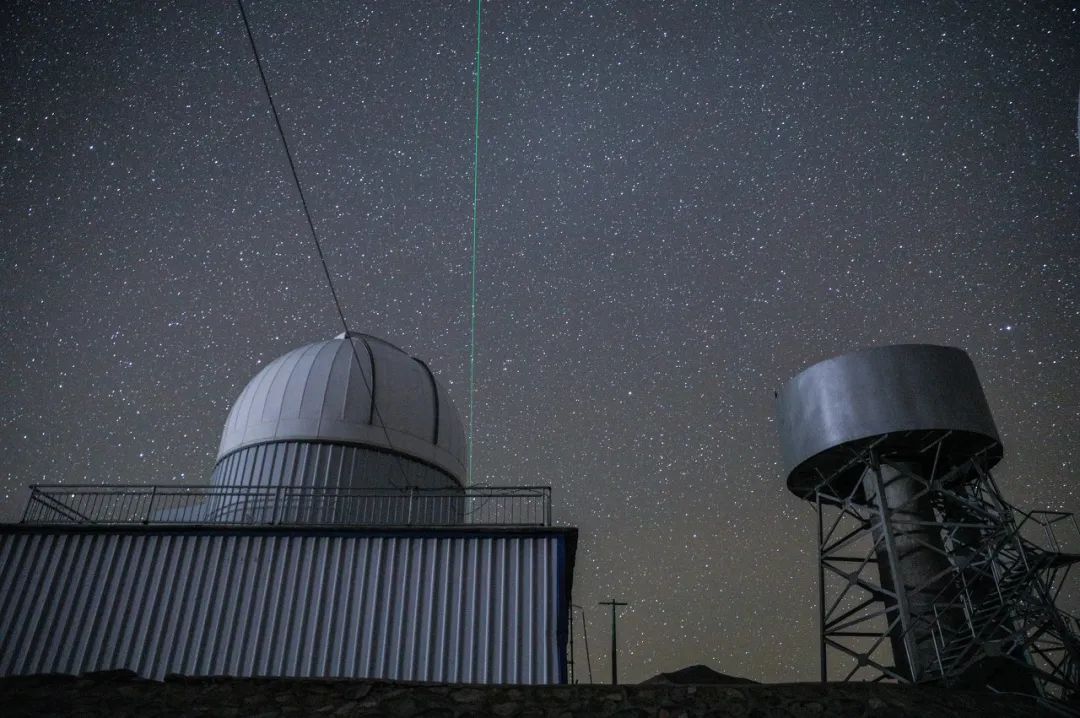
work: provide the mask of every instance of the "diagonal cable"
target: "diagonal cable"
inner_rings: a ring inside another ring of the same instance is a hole
[[[338,295],[333,282],[299,177],[273,97],[243,4],[242,0],[237,1],[240,12],[264,89],[269,103],[276,128],[287,158],[292,177],[300,198],[305,218],[315,245],[327,284],[333,298],[333,302],[361,376],[372,402],[374,413],[382,430],[388,446],[394,458],[405,487],[409,487],[409,481],[401,461],[378,407],[373,389],[362,369],[362,365]],[[387,476],[394,488],[404,488]]]

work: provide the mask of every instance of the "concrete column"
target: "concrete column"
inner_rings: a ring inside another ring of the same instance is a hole
[[[934,668],[937,658],[931,631],[935,621],[934,600],[943,586],[948,582],[950,563],[943,553],[943,543],[940,530],[936,525],[912,525],[911,521],[934,524],[935,516],[927,496],[919,496],[925,487],[923,483],[909,474],[920,475],[920,467],[917,463],[894,462],[880,467],[881,482],[884,488],[883,495],[878,497],[878,479],[874,471],[866,471],[863,486],[868,503],[878,506],[889,522],[888,526],[878,523],[871,529],[878,545],[877,556],[881,587],[898,594],[898,599],[886,598],[887,618],[895,624],[890,637],[896,667],[901,674],[915,681],[936,677]],[[944,622],[955,622],[956,616],[942,615]],[[907,616],[902,615],[906,606]]]

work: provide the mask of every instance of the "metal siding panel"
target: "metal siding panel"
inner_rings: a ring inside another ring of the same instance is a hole
[[[173,638],[165,646],[165,664],[170,667],[177,667],[176,672],[182,673],[187,650],[192,644],[192,621],[196,606],[198,586],[201,572],[198,567],[204,563],[199,556],[203,537],[195,537],[190,550],[185,553],[182,573],[183,583],[180,602],[175,620],[170,627]]]
[[[38,669],[44,672],[55,669],[61,663],[63,650],[70,640],[69,637],[74,633],[73,618],[77,611],[77,597],[81,590],[87,574],[85,569],[92,546],[90,541],[80,541],[71,536],[64,536],[57,539],[65,540],[77,549],[73,553],[73,562],[68,570],[67,579],[53,598],[57,605],[58,611],[54,619],[50,637],[43,656],[44,664]],[[0,590],[5,592],[14,591],[14,587],[0,581]],[[4,615],[0,607],[0,618]]]
[[[76,665],[82,670],[86,666],[96,666],[103,647],[108,638],[108,618],[118,601],[112,598],[117,594],[116,587],[117,573],[123,570],[124,547],[122,539],[106,542],[107,559],[103,562],[100,580],[92,583],[87,621],[82,628],[86,635],[86,642],[79,652],[79,657]]]
[[[347,586],[349,594],[347,604],[349,612],[349,619],[344,637],[345,648],[342,655],[343,675],[352,676],[359,674],[358,664],[363,614],[363,596],[362,592],[365,568],[361,549],[362,541],[348,542],[348,562],[351,574]]]
[[[379,611],[378,598],[378,584],[380,569],[381,552],[384,542],[370,539],[362,539],[365,547],[364,558],[364,580],[360,587],[362,599],[361,607],[366,619],[361,636],[360,659],[358,670],[359,675],[378,675],[375,671],[375,663],[374,647],[376,640],[376,631],[380,630],[382,622],[376,624],[375,619]]]
[[[184,610],[185,619],[179,631],[178,639],[182,642],[181,650],[173,663],[177,673],[188,675],[193,673],[197,664],[197,653],[205,638],[200,630],[200,617],[204,614],[206,607],[206,591],[207,574],[215,568],[208,560],[211,538],[207,536],[202,536],[197,539],[194,552],[195,557],[192,563],[192,573],[186,575]]]
[[[421,594],[424,598],[420,605],[424,614],[417,619],[416,641],[413,646],[415,675],[417,680],[431,680],[430,673],[434,616],[439,606],[436,578],[436,563],[440,541],[434,538],[421,539],[423,566],[418,579],[418,585],[422,582]]]
[[[92,580],[94,568],[101,551],[101,544],[91,537],[78,541],[82,545],[78,567],[78,578],[74,580],[70,577],[55,597],[62,608],[57,618],[58,622],[53,631],[57,645],[55,649],[55,660],[49,664],[51,670],[58,672],[71,672],[70,664],[73,659],[72,645],[83,624],[83,611],[86,603],[84,596],[88,590],[88,583]],[[26,590],[22,587],[12,587],[11,590]],[[77,541],[76,537],[68,536],[68,540]],[[18,620],[17,614],[12,614],[12,620]]]
[[[232,660],[229,665],[229,674],[234,675],[254,676],[259,674],[255,659],[259,654],[259,647],[264,629],[267,601],[274,583],[272,576],[275,537],[270,537],[260,540],[248,537],[250,547],[247,556],[247,573],[244,578],[244,586],[251,586],[255,589],[246,596],[244,603],[240,608],[240,614],[243,619],[243,633],[238,637],[232,650]]]
[[[302,588],[302,572],[305,568],[302,556],[305,548],[304,544],[306,537],[301,537],[286,543],[288,547],[285,578],[286,588],[280,607],[280,614],[278,620],[278,632],[281,640],[274,640],[281,648],[276,664],[275,675],[290,676],[297,657],[295,634],[297,622],[297,606]]]
[[[462,575],[465,580],[465,600],[457,653],[459,657],[459,668],[455,676],[460,682],[473,682],[475,674],[475,637],[477,629],[477,587],[476,566],[477,540],[473,538],[464,540],[463,553],[463,561],[465,570]]]
[[[105,654],[106,659],[99,659],[99,663],[106,662],[115,667],[134,668],[129,648],[135,628],[136,621],[145,602],[143,597],[151,577],[148,573],[144,558],[153,554],[153,537],[148,536],[145,541],[127,541],[125,574],[122,580],[121,599],[113,613],[112,641]]]
[[[266,585],[270,588],[262,596],[257,614],[259,630],[257,640],[251,640],[248,645],[251,646],[250,663],[252,675],[270,675],[271,640],[279,613],[278,607],[283,586],[280,576],[285,553],[281,540],[277,537],[269,537],[266,542],[269,544],[265,562],[266,570]]]
[[[381,623],[375,648],[376,659],[375,675],[391,676],[395,675],[389,671],[391,644],[396,632],[394,623],[399,613],[397,602],[397,590],[398,584],[395,570],[398,565],[398,543],[393,537],[386,539],[385,559],[379,571],[379,602],[376,608],[377,613],[385,617]]]
[[[534,638],[539,654],[537,663],[539,672],[538,677],[539,682],[545,682],[549,680],[547,657],[548,651],[549,624],[547,610],[549,601],[542,600],[537,607],[537,630]],[[537,594],[541,599],[546,599],[548,595],[550,562],[547,550],[548,546],[546,541],[538,543],[539,552],[537,565],[540,585]]]
[[[411,586],[409,578],[412,555],[410,548],[411,541],[398,539],[393,539],[399,555],[394,567],[395,575],[391,585],[395,589],[396,595],[394,602],[395,607],[392,638],[389,645],[388,671],[396,679],[402,679],[404,675],[404,666],[406,659],[406,650],[405,641],[407,634],[406,629],[410,604]]]
[[[205,671],[214,675],[223,673],[230,637],[236,634],[236,628],[231,611],[242,601],[242,596],[250,591],[236,580],[235,574],[240,566],[239,558],[243,537],[231,536],[222,542],[221,565],[222,569],[212,587],[217,597],[227,597],[226,600],[216,600],[208,614],[207,639],[201,661]]]
[[[0,636],[11,636],[11,624],[18,619],[18,613],[13,606],[20,598],[22,594],[18,587],[24,585],[20,578],[23,571],[24,562],[28,561],[29,541],[20,536],[4,537],[0,566]],[[12,647],[10,641],[4,641],[0,648],[0,672],[6,675],[11,669],[9,651]]]
[[[506,564],[507,556],[506,551],[507,539],[494,542],[493,549],[496,554],[492,565],[493,569],[492,591],[493,607],[493,626],[497,627],[497,631],[493,631],[489,652],[491,669],[489,673],[491,682],[500,683],[506,682],[506,675],[504,666],[506,643],[505,623],[506,615]]]
[[[189,594],[192,588],[190,573],[194,561],[193,554],[196,549],[197,538],[193,538],[189,541],[182,544],[179,536],[172,539],[176,545],[176,576],[172,592],[169,597],[168,605],[163,615],[163,639],[159,644],[155,652],[155,662],[158,672],[165,673],[176,664],[175,654],[185,639],[181,632],[185,630],[185,616],[191,609],[191,600]]]
[[[126,666],[156,680],[168,673],[376,677],[459,682],[542,682],[562,679],[557,624],[560,614],[559,539],[547,537],[283,536],[90,534],[31,534],[5,536],[0,543],[0,626],[6,626],[2,672],[78,672]]]
[[[244,645],[249,639],[254,618],[253,607],[258,595],[265,590],[265,585],[258,581],[258,573],[259,549],[265,542],[253,540],[250,536],[238,537],[237,548],[238,561],[235,578],[238,583],[238,600],[234,601],[231,614],[228,619],[234,629],[227,634],[227,642],[221,659],[222,673],[228,675],[234,675],[238,672]]]
[[[35,590],[30,588],[15,594],[16,601],[13,608],[11,620],[5,622],[4,629],[3,664],[7,670],[22,671],[21,637],[26,623],[26,615],[29,609],[28,603],[32,604]],[[40,537],[34,537],[21,560],[16,574],[16,581],[19,586],[32,586],[39,581],[44,562],[38,554],[42,550],[42,546],[48,547]]]
[[[110,626],[108,643],[102,658],[98,659],[98,664],[107,663],[118,668],[132,669],[130,655],[124,649],[125,637],[129,636],[136,616],[141,608],[141,593],[146,584],[146,574],[141,571],[141,557],[152,547],[148,541],[129,536],[124,543],[125,566],[123,574],[117,577],[118,600],[108,615]]]
[[[464,571],[466,551],[469,539],[456,541],[451,544],[452,561],[454,566],[454,571],[453,575],[461,577],[464,585],[456,591],[452,591],[451,596],[452,607],[448,614],[450,618],[450,629],[446,646],[447,666],[443,675],[449,680],[461,681],[463,673],[462,645],[466,622],[465,608],[468,604],[467,589],[469,582]]]
[[[69,568],[74,547],[71,542],[60,539],[56,544],[54,554],[55,558],[44,575],[45,584],[50,595],[46,597],[39,597],[34,602],[34,615],[27,624],[25,631],[28,638],[28,649],[19,652],[25,656],[23,670],[29,673],[41,672],[41,661],[45,658],[41,651],[30,650],[29,646],[39,646],[49,635],[53,617],[61,604],[57,599],[64,583],[64,578]]]
[[[337,619],[340,614],[338,603],[339,594],[338,581],[340,574],[340,553],[341,541],[325,538],[321,539],[325,544],[321,552],[322,560],[321,585],[322,595],[314,606],[315,622],[309,639],[312,645],[307,671],[307,675],[331,675],[328,663],[331,654],[334,630],[338,630]]]
[[[536,682],[535,657],[534,645],[535,637],[534,632],[536,623],[534,614],[536,590],[536,575],[534,557],[534,552],[526,552],[523,572],[525,580],[522,587],[524,594],[524,617],[528,622],[522,644],[523,650],[521,679],[525,682]]]
[[[174,590],[173,586],[179,572],[175,569],[178,562],[177,543],[170,535],[160,535],[154,553],[148,552],[156,579],[157,592],[150,595],[154,603],[141,607],[145,614],[145,630],[146,642],[141,646],[134,646],[132,650],[138,653],[137,672],[141,675],[157,675],[160,648],[165,638],[165,634],[170,613],[168,607],[173,598]]]
[[[326,643],[328,654],[324,661],[326,676],[339,677],[346,675],[345,657],[346,653],[345,648],[353,631],[352,619],[355,613],[352,609],[352,598],[351,594],[354,556],[352,549],[355,543],[351,541],[337,543],[336,569],[334,575],[337,582],[332,610],[333,623],[328,623],[328,639]]]
[[[479,539],[479,548],[478,553],[479,565],[478,569],[479,579],[477,587],[479,598],[479,630],[476,640],[476,674],[473,681],[480,682],[486,682],[490,680],[490,665],[489,660],[493,613],[491,583],[492,585],[492,550],[493,539]]]
[[[100,536],[101,542],[100,559],[81,599],[86,607],[77,630],[81,634],[77,649],[73,656],[71,672],[78,673],[91,669],[86,667],[94,665],[87,660],[89,656],[100,643],[100,625],[103,611],[101,603],[108,598],[110,586],[117,563],[115,556],[118,550],[118,537]]]
[[[406,555],[403,570],[404,588],[402,600],[403,613],[399,657],[397,664],[397,674],[401,680],[413,680],[416,672],[416,653],[417,631],[421,613],[424,609],[424,604],[421,598],[422,583],[420,573],[422,562],[423,540],[408,540],[404,545]]]
[[[521,562],[524,543],[516,538],[507,539],[508,570],[506,602],[507,606],[506,634],[504,640],[506,645],[505,672],[508,681],[516,680],[518,674],[520,637],[521,615]]]
[[[444,539],[435,539],[434,565],[433,576],[434,594],[433,592],[432,637],[428,659],[428,666],[425,673],[427,680],[441,680],[444,673],[447,633],[450,622],[448,611],[448,598],[449,590],[448,569],[450,561],[450,543]]]
[[[199,632],[198,647],[191,657],[190,674],[213,674],[213,661],[214,651],[217,645],[217,630],[220,610],[231,597],[225,590],[225,581],[232,563],[232,552],[228,549],[235,541],[235,537],[220,537],[220,540],[208,542],[206,568],[199,601],[200,611],[195,623],[195,628]]]
[[[314,537],[310,539],[311,551],[309,562],[312,567],[312,579],[309,583],[310,588],[305,598],[307,605],[301,632],[304,637],[304,649],[298,671],[299,675],[316,675],[316,651],[326,651],[326,645],[324,641],[319,640],[324,629],[324,624],[328,622],[328,617],[323,616],[323,605],[329,590],[327,583],[330,558],[329,549],[330,538],[326,537]]]

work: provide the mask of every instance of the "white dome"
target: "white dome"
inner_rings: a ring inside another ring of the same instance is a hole
[[[243,448],[263,443],[287,441],[326,442],[386,449],[437,467],[464,485],[466,445],[463,425],[444,388],[423,361],[412,357],[388,342],[368,335],[350,333],[361,362],[359,366],[346,335],[300,347],[267,364],[247,385],[234,404],[225,423],[217,460]]]

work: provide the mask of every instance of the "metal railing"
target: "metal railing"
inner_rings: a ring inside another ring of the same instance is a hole
[[[479,486],[464,488],[407,488],[399,489],[309,488],[277,485],[247,487],[136,485],[33,485],[21,522],[28,524],[135,525],[223,524],[235,525],[426,526],[551,526],[550,486],[507,487]]]

